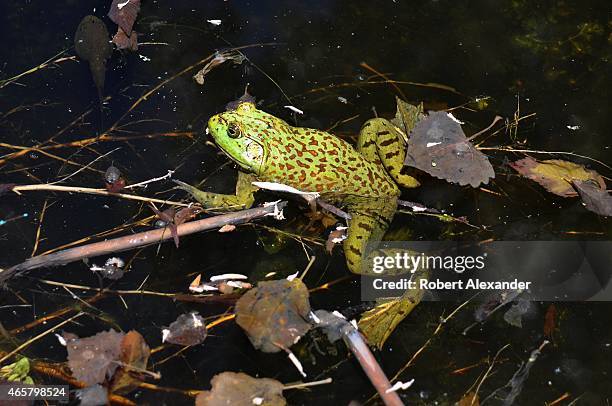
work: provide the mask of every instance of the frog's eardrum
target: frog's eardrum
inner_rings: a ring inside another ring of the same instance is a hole
[[[404,165],[417,168],[435,177],[455,183],[477,187],[481,184],[487,184],[490,178],[494,178],[495,174],[492,166],[485,155],[476,149],[467,139],[459,124],[444,112],[432,112],[426,118],[419,121],[411,132],[409,137],[407,151]]]

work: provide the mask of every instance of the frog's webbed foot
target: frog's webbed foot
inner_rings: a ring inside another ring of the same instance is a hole
[[[203,191],[186,183],[174,179],[174,181],[180,189],[184,190],[191,194],[194,198],[206,208],[218,208],[232,211],[250,208],[254,202],[254,192],[258,189],[251,184],[255,178],[251,175],[239,171],[236,187],[236,191],[234,195],[213,193]]]

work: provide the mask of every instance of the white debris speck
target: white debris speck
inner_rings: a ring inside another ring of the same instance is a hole
[[[209,133],[209,129],[207,126],[205,130],[206,135],[209,135],[210,131]]]
[[[130,1],[131,0],[127,0],[123,3],[118,3],[117,6],[119,10],[120,10],[127,5]]]
[[[319,193],[315,192],[311,192],[301,191],[288,185],[283,184],[274,182],[263,182],[255,181],[257,182],[252,182],[252,184],[262,189],[270,190],[275,191],[284,192],[301,195],[306,195],[311,196],[315,198],[319,198]]]
[[[264,400],[264,398],[258,397],[254,397],[252,400],[252,402],[253,404],[258,406],[262,404]]]
[[[310,316],[315,323],[318,324],[322,321],[316,316],[316,314],[311,311],[310,314]]]
[[[168,329],[163,329],[162,332],[162,343],[164,343],[167,339],[170,334],[170,330]]]
[[[335,310],[331,313],[337,317],[341,318],[346,320],[346,318],[343,314],[336,310]]]
[[[152,60],[144,55],[140,54],[139,53],[139,58],[145,62],[148,62]]]
[[[305,373],[302,365],[295,355],[291,352],[289,350],[288,355],[288,357],[293,364],[303,377],[306,377],[307,375]]]
[[[288,276],[287,277],[286,279],[289,281],[291,281],[295,279],[299,274],[299,272],[297,272]]]
[[[226,273],[228,274],[223,274],[211,276],[210,279],[211,282],[223,280],[237,279],[241,280],[248,279],[248,276],[242,274],[232,273]]]
[[[427,211],[427,209],[426,207],[416,206],[411,206],[412,211],[415,212],[420,212]]]
[[[118,268],[123,268],[125,264],[125,263],[121,258],[115,257],[111,257],[105,262],[105,266],[115,266]]]
[[[265,202],[263,206],[265,207],[274,206],[274,211],[270,213],[265,214],[265,216],[271,216],[275,218],[277,220],[284,220],[285,218],[283,214],[283,210],[279,210],[278,205],[278,203],[282,200],[276,200],[278,201],[270,202]]]
[[[413,384],[415,380],[411,378],[411,380],[405,383],[398,381],[390,388],[386,390],[386,393],[389,393],[394,392],[398,390],[405,390],[409,388]]]
[[[207,22],[213,25],[217,26],[221,25],[222,21],[223,20],[217,19],[208,19]]]
[[[342,242],[347,239],[347,237],[346,235],[342,235],[341,237],[336,238],[332,238],[332,243],[337,244],[338,244]]]
[[[277,274],[276,273],[274,270],[273,272],[271,272],[267,273],[264,277],[267,278],[271,277]]]
[[[455,117],[454,116],[452,113],[447,113],[447,116],[457,123],[462,125],[463,124],[465,123],[459,120]]]
[[[357,328],[358,330],[358,325],[355,319],[351,320],[350,322],[356,330]]]
[[[303,111],[293,106],[289,105],[285,105],[284,107],[292,111],[301,115],[305,114],[304,113]]]
[[[65,339],[60,335],[56,333],[53,334],[57,337],[57,338],[59,342],[62,346],[67,346],[67,343]]]
[[[426,145],[427,148],[441,144],[443,142],[428,142]]]
[[[573,125],[575,126],[569,125],[565,126],[570,130],[575,131],[580,129],[581,127],[578,125]]]
[[[342,103],[347,104],[348,102],[349,101],[345,98],[340,96],[337,99]]]

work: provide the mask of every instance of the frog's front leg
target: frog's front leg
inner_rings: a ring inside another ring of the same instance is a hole
[[[236,186],[236,191],[234,195],[226,194],[221,194],[202,191],[186,183],[175,180],[179,187],[188,192],[200,203],[206,208],[221,208],[232,211],[250,208],[254,202],[254,193],[258,188],[251,183],[256,179],[253,175],[239,171]]]

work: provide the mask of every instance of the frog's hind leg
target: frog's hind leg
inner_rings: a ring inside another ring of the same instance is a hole
[[[401,173],[404,163],[406,152],[406,146],[401,133],[392,123],[385,119],[377,118],[369,120],[363,125],[359,135],[357,146],[358,150],[370,161],[381,164],[392,178],[401,186],[411,188],[419,186],[419,182],[413,177],[409,175]]]
[[[361,274],[372,272],[362,269],[362,264],[367,255],[367,245],[370,244],[376,245],[382,238],[388,227],[388,224],[382,222],[376,221],[369,215],[357,214],[351,212],[351,218],[349,224],[348,234],[343,243],[347,266],[352,273]]]

